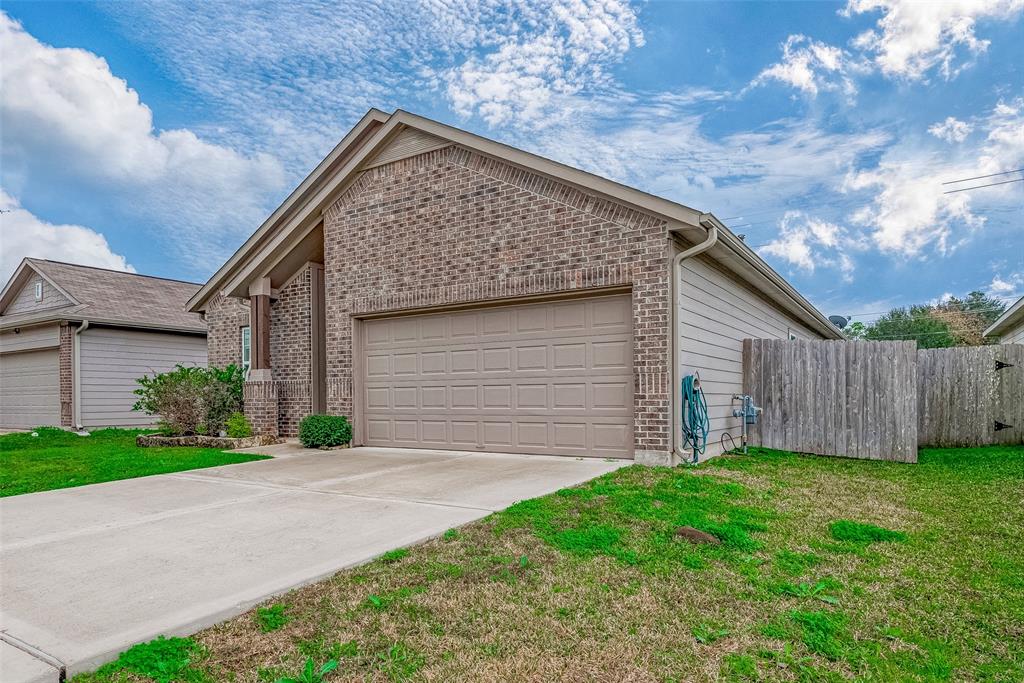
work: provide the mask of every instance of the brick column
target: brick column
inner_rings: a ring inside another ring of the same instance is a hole
[[[74,427],[73,404],[74,400],[73,385],[73,353],[74,329],[65,321],[60,323],[59,336],[59,384],[60,422],[62,427]]]
[[[278,390],[277,382],[271,381],[247,381],[244,386],[244,411],[256,434],[279,437]]]

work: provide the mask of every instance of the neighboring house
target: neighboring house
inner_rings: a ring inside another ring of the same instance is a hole
[[[988,328],[984,332],[984,337],[997,337],[1000,344],[1024,344],[1024,297],[1020,297],[1014,304],[1007,308],[1001,316]]]
[[[82,428],[149,425],[154,419],[133,410],[137,377],[173,369],[175,364],[206,366],[206,324],[199,315],[184,311],[185,302],[200,289],[196,284],[26,257],[0,294],[0,428],[23,428],[47,425]]]
[[[314,411],[352,416],[355,444],[543,454],[632,458],[648,463],[669,463],[683,457],[676,416],[681,377],[698,371],[707,395],[712,428],[708,455],[720,452],[724,433],[739,437],[740,421],[732,416],[732,396],[742,390],[741,340],[750,337],[842,339],[834,326],[714,216],[410,113],[371,110],[189,302],[189,310],[205,313],[210,328],[210,363],[251,362],[245,409],[259,432],[294,435],[300,418]],[[697,245],[696,249],[678,266],[672,257]]]

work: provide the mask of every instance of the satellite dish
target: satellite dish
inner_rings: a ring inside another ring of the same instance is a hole
[[[828,320],[840,330],[844,329],[848,323],[850,319],[844,316],[836,315],[832,315],[828,317]]]

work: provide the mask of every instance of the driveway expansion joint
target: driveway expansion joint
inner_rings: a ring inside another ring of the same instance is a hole
[[[56,670],[59,676],[59,681],[64,681],[65,677],[65,664],[58,658],[26,642],[4,630],[0,630],[0,640],[40,661]]]

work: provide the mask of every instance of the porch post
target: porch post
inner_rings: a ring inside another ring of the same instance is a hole
[[[250,286],[250,317],[251,339],[250,379],[257,381],[267,381],[271,379],[270,336],[270,307],[271,291],[269,278],[264,278]]]
[[[271,284],[269,278],[263,278],[250,285],[250,368],[244,391],[244,400],[245,412],[257,434],[277,437],[279,433],[278,387],[272,376],[270,352],[270,318]]]

